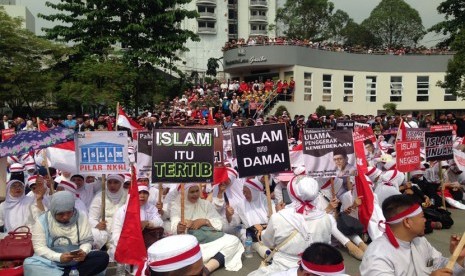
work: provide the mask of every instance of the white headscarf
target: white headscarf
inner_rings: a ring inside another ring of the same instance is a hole
[[[238,213],[242,221],[247,228],[256,224],[267,224],[268,220],[267,203],[266,197],[263,192],[264,191],[263,184],[256,178],[252,178],[254,179],[249,179],[244,182],[244,187],[246,187],[250,190],[252,199],[250,202],[244,199],[243,204],[239,205],[240,209]]]
[[[243,179],[238,178],[238,172],[231,168],[227,168],[228,177],[230,181],[230,183],[225,191],[226,196],[228,199],[230,205],[234,208],[242,204],[245,200],[242,189],[243,187]],[[218,194],[219,188],[217,184],[213,189],[213,197],[216,197]]]
[[[6,232],[14,230],[18,227],[26,225],[29,217],[30,211],[30,206],[34,201],[34,197],[27,197],[24,190],[25,184],[18,180],[12,180],[7,183],[6,192],[6,199],[4,203],[4,210],[3,208],[4,216],[4,224]],[[17,182],[23,184],[23,194],[19,197],[13,197],[10,193],[10,189],[13,184]]]
[[[106,197],[114,204],[119,204],[124,195],[124,193],[127,193],[127,191],[123,189],[123,185],[124,177],[120,175],[110,175],[107,177],[107,181],[112,179],[117,180],[121,183],[120,189],[117,192],[113,193],[108,190],[108,187],[106,191]]]

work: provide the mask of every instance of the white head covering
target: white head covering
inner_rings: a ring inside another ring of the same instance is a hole
[[[400,185],[402,185],[405,179],[405,174],[397,170],[390,170],[383,173],[380,178],[384,183],[388,183],[391,184],[398,189]]]
[[[119,203],[121,199],[124,195],[125,191],[123,188],[123,184],[124,178],[122,175],[116,174],[111,174],[107,176],[107,181],[110,180],[116,180],[120,182],[121,184],[120,188],[117,192],[113,193],[108,190],[108,188],[107,187],[106,195],[108,199],[115,204]]]
[[[4,218],[4,225],[7,232],[15,229],[18,227],[26,225],[28,220],[30,211],[29,207],[34,202],[34,197],[27,197],[24,190],[25,184],[18,180],[12,180],[7,183],[6,190],[6,198],[4,204],[3,214]],[[23,186],[23,192],[21,196],[17,197],[11,196],[10,191],[10,187],[15,183],[21,183]]]
[[[243,193],[243,179],[239,178],[238,180],[238,172],[233,169],[228,167],[227,169],[228,177],[230,181],[230,183],[225,191],[226,197],[227,197],[230,204],[233,208],[239,206],[245,199]],[[218,193],[219,189],[218,185],[214,185],[216,186],[213,189],[213,196],[216,197]]]
[[[30,176],[27,180],[27,184],[29,188],[32,185],[36,184],[37,180],[37,175],[34,175]]]
[[[367,170],[367,172],[365,173],[372,182],[374,182],[378,176],[379,177],[382,173],[382,171],[376,167],[368,167]]]
[[[250,202],[246,200],[243,201],[243,204],[239,205],[242,210],[238,212],[241,219],[244,224],[247,228],[256,224],[266,224],[268,220],[268,216],[266,196],[264,194],[264,188],[262,183],[256,178],[248,179],[244,183],[244,187],[246,187],[250,190],[252,199]]]
[[[319,189],[319,185],[317,181],[311,177],[305,176],[296,176],[291,180],[287,186],[288,193],[294,203],[292,203],[297,213],[305,215],[309,214],[312,210],[316,210],[317,200]]]
[[[193,264],[202,259],[202,254],[197,239],[191,235],[177,235],[164,238],[151,245],[148,249],[149,268],[156,272],[165,272],[174,271]]]
[[[21,164],[19,163],[15,163],[11,165],[9,169],[11,173],[22,172],[24,172],[24,166]]]
[[[65,179],[61,179],[57,187],[62,187],[65,191],[69,191],[71,193],[76,197],[80,196],[77,193],[77,185],[73,182]]]

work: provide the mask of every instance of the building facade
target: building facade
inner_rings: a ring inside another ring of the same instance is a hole
[[[19,17],[23,20],[22,25],[22,27],[32,32],[33,33],[35,33],[35,18],[26,6],[16,5],[16,1],[14,0],[0,0],[0,5],[5,11],[9,16],[14,18]]]
[[[200,38],[199,42],[188,41],[185,46],[191,50],[187,52],[179,53],[179,57],[183,60],[178,65],[182,71],[187,72],[197,71],[201,74],[206,72],[207,68],[207,63],[209,58],[219,58],[223,56],[222,48],[226,42],[243,38],[247,40],[250,36],[265,35],[274,37],[274,30],[269,30],[269,26],[275,22],[276,10],[276,0],[194,0],[182,7],[189,10],[197,10],[199,17],[195,19],[184,20],[181,28],[193,31],[198,34]],[[224,71],[221,66],[218,71]]]
[[[386,103],[396,103],[399,111],[403,112],[414,111],[431,112],[436,110],[449,110],[461,113],[465,110],[464,102],[446,90],[437,86],[437,82],[444,80],[447,64],[452,55],[407,55],[403,56],[360,54],[327,51],[292,45],[270,45],[266,46],[241,47],[224,52],[225,71],[233,78],[247,81],[273,79],[289,80],[293,76],[296,86],[292,101],[283,101],[274,106],[283,105],[294,114],[312,114],[319,105],[325,106],[327,110],[341,109],[345,114],[377,114],[385,110],[382,106]]]

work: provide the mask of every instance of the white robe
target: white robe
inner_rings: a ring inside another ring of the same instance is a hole
[[[279,249],[274,255],[272,264],[268,266],[260,268],[250,273],[249,276],[269,275],[274,272],[283,271],[297,266],[300,259],[299,254],[303,253],[307,247],[316,242],[330,243],[331,237],[332,222],[328,214],[324,214],[320,217],[314,219],[310,216],[304,216],[295,212],[294,210],[285,209],[272,215],[268,223],[267,229],[262,234],[262,243],[270,248],[275,248],[287,239],[296,229],[288,220],[292,216],[296,216],[296,220],[302,219],[306,222],[304,226],[307,230],[307,234],[300,231],[288,242]]]
[[[397,195],[401,194],[399,190],[394,186],[390,186],[384,183],[379,183],[376,188],[374,192],[377,196],[379,205],[382,206],[382,204],[384,201],[384,200],[393,195]]]
[[[200,244],[200,246],[204,262],[206,262],[218,253],[224,254],[225,259],[225,269],[228,271],[239,271],[242,267],[242,263],[241,258],[244,248],[239,239],[235,236],[227,234],[224,234],[224,236],[212,242],[204,244]],[[221,230],[223,225],[222,219],[211,203],[205,200],[199,199],[196,203],[192,203],[185,199],[185,220],[208,219],[213,227],[218,230]],[[180,197],[178,197],[172,207],[171,216],[171,229],[173,233],[177,233],[177,226],[181,219]]]
[[[24,195],[22,198],[17,200],[16,203],[9,203],[6,201],[0,203],[0,225],[3,225],[5,228],[5,232],[13,231],[18,227],[22,226],[26,226],[29,224],[30,212],[30,207],[34,202],[34,198],[28,197]],[[7,189],[7,198],[9,195],[9,189]]]
[[[101,189],[101,183],[98,181],[96,181],[92,183],[85,183],[81,188],[77,190],[77,194],[79,194],[79,198],[82,200],[88,210],[96,193],[100,191]]]
[[[127,193],[128,192],[124,191],[122,197],[118,202],[114,203],[107,196],[105,199],[105,219],[107,227],[106,230],[99,230],[95,228],[98,223],[102,220],[101,215],[102,200],[102,196],[101,191],[95,195],[90,207],[88,215],[89,217],[89,222],[92,228],[92,232],[94,239],[94,248],[99,249],[108,242],[111,237],[113,217],[117,210],[126,203]]]
[[[432,271],[443,267],[447,264],[448,260],[429,243],[425,237],[417,237],[411,243],[397,239],[400,246],[397,249],[391,244],[386,235],[383,235],[371,243],[368,247],[364,255],[360,268],[361,275],[368,276],[379,276],[383,275],[390,276],[415,276],[430,275]],[[454,268],[454,275],[464,275],[465,270],[456,264]]]

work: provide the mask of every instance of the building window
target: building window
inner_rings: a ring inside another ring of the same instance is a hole
[[[445,101],[457,101],[457,96],[452,93],[449,89],[445,89],[444,100]]]
[[[366,101],[369,102],[376,102],[376,89],[377,83],[376,85],[377,77],[375,76],[367,76],[366,79]]]
[[[214,14],[215,12],[215,7],[209,6],[198,6],[198,12],[201,13],[209,13]]]
[[[390,89],[391,92],[390,97],[390,101],[393,102],[401,102],[402,100],[403,85],[402,82],[402,76],[391,76]]]
[[[215,22],[213,21],[199,21],[198,24],[199,29],[215,29]]]
[[[428,101],[429,99],[429,76],[417,76],[417,101]]]
[[[265,16],[266,18],[266,10],[251,10],[250,13],[251,16]]]
[[[330,102],[332,99],[332,75],[326,74],[324,74],[323,77],[323,92],[322,101],[325,102]]]
[[[312,101],[312,73],[304,73],[304,101]]]
[[[346,102],[353,102],[353,85],[354,85],[353,81],[354,77],[352,76],[344,76],[344,94],[343,101]]]

